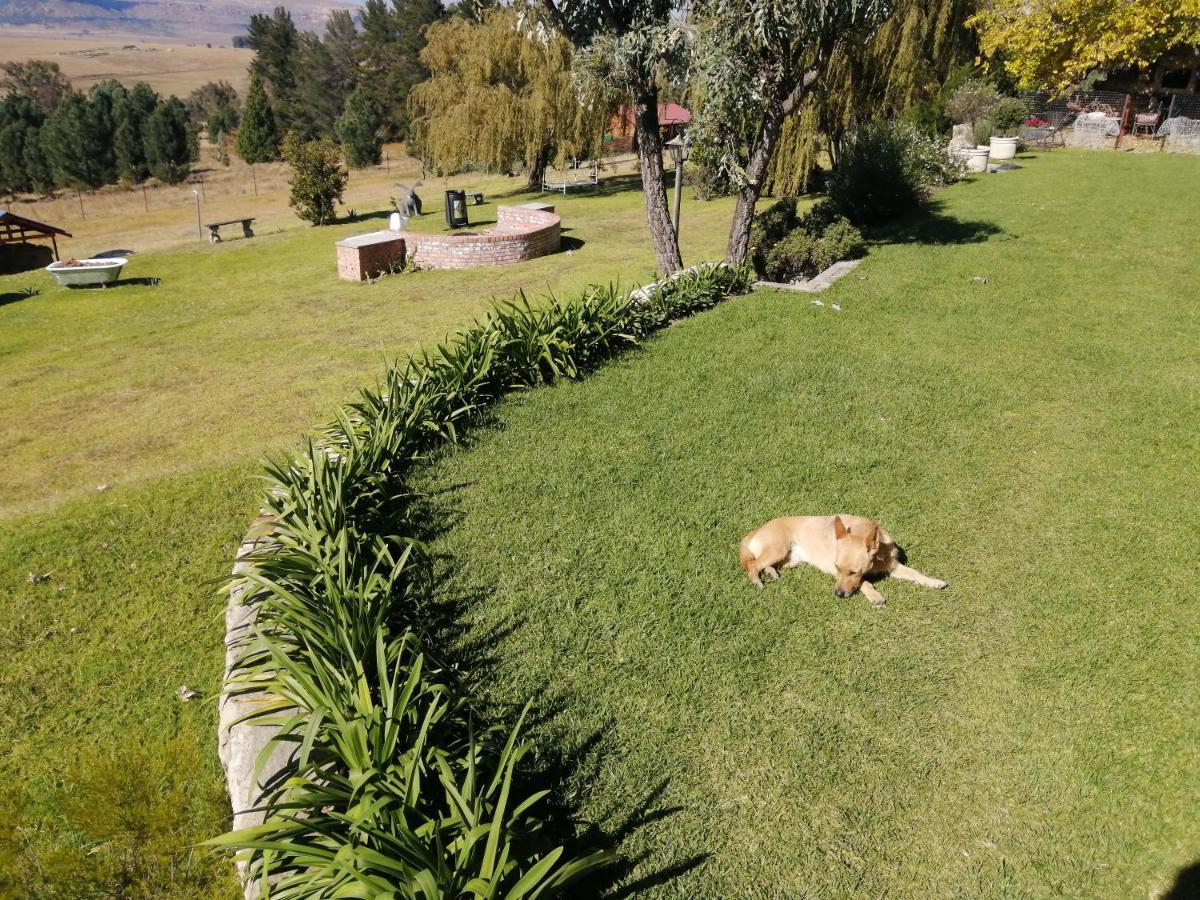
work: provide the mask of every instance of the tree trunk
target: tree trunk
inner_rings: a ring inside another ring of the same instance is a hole
[[[784,114],[783,103],[771,103],[765,110],[755,139],[745,171],[745,179],[738,189],[727,251],[728,260],[735,265],[742,265],[747,257],[755,207],[761,193],[770,162],[780,133]]]
[[[669,213],[662,158],[662,146],[657,105],[657,89],[639,91],[635,99],[635,133],[651,240],[655,253],[659,274],[668,275],[682,268],[682,260]]]
[[[769,168],[782,128],[784,118],[798,107],[808,89],[817,79],[817,68],[805,72],[794,86],[778,85],[778,93],[765,106],[754,142],[751,146],[743,184],[739,185],[726,256],[731,264],[740,265],[746,261],[755,207],[763,189]],[[818,56],[818,67],[828,54],[830,48],[824,48]]]
[[[555,148],[548,146],[543,146],[538,152],[533,165],[529,168],[527,186],[530,191],[540,191],[543,186],[544,176],[550,160],[554,157]]]

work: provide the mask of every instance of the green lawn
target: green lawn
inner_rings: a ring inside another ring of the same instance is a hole
[[[5,437],[6,464],[0,473],[0,893],[5,894],[6,852],[29,855],[5,828],[7,794],[13,789],[35,823],[47,815],[41,847],[88,848],[106,837],[62,813],[64,798],[77,794],[94,752],[120,762],[134,747],[165,748],[177,732],[203,735],[205,787],[220,785],[213,732],[222,661],[223,603],[214,582],[228,573],[238,540],[256,510],[258,457],[296,442],[301,432],[329,419],[336,407],[383,372],[384,361],[436,341],[482,314],[496,296],[507,299],[523,287],[535,299],[549,289],[568,296],[588,282],[646,281],[654,272],[640,192],[624,177],[591,192],[556,198],[572,251],[505,268],[395,275],[370,285],[338,282],[333,243],[344,236],[385,226],[385,216],[317,230],[301,226],[183,252],[149,252],[133,256],[123,279],[162,279],[156,287],[133,282],[98,292],[59,288],[42,272],[0,278],[0,431]],[[691,262],[721,256],[731,203],[687,201],[683,248]],[[181,832],[189,842],[212,834],[212,821],[197,816]],[[512,181],[478,178],[471,183],[501,197]],[[183,705],[174,693],[185,683],[205,697]],[[154,806],[147,798],[126,797],[128,808]],[[207,882],[191,879],[197,894],[207,896]],[[27,285],[41,290],[34,298],[20,294]]]
[[[1200,196],[1200,160],[1066,152],[1025,159],[1022,170],[957,186],[938,196],[934,216],[904,223],[816,307],[806,295],[755,293],[688,321],[585,382],[532,393],[503,406],[498,426],[429,474],[454,525],[434,546],[448,555],[445,597],[470,598],[469,635],[495,633],[492,690],[495,703],[535,701],[550,715],[540,739],[550,758],[580,755],[573,781],[583,809],[638,863],[626,881],[657,897],[1156,897],[1200,854],[1200,614],[1193,582],[1200,488],[1200,311],[1196,306],[1195,197]],[[774,515],[840,511],[875,515],[896,535],[917,568],[950,581],[946,593],[885,581],[886,608],[834,599],[828,577],[795,570],[761,593],[748,586],[735,560],[739,536]]]
[[[900,230],[814,307],[805,296],[756,294],[684,323],[585,383],[532,393],[502,407],[499,425],[430,476],[459,522],[438,544],[458,557],[446,592],[480,592],[469,624],[513,626],[499,644],[495,702],[533,698],[553,717],[539,735],[554,757],[598,735],[574,777],[583,806],[639,865],[628,881],[663,896],[1004,895],[1133,896],[1164,889],[1180,867],[1200,857],[1197,645],[1200,622],[1189,579],[1198,492],[1197,264],[1191,248],[1200,165],[1194,158],[1058,152],[939,195],[941,222]],[[382,222],[279,232],[194,252],[135,255],[126,275],[162,278],[160,286],[68,293],[40,275],[0,279],[0,417],[8,464],[0,475],[0,781],[17,787],[51,842],[89,850],[98,830],[62,813],[95,752],[119,761],[179,734],[199,734],[206,757],[195,776],[204,791],[218,787],[212,698],[219,685],[222,600],[214,590],[254,509],[256,455],[284,445],[382,370],[382,360],[439,338],[519,287],[568,293],[586,281],[645,278],[653,265],[638,191],[556,197],[575,251],[506,269],[396,276],[368,286],[336,281],[332,242]],[[837,509],[877,515],[909,550],[914,565],[953,583],[945,594],[885,583],[886,609],[834,599],[826,578],[795,571],[761,594],[744,585],[734,557],[739,535],[775,514]],[[685,202],[684,247],[688,262],[721,255],[730,205]],[[212,833],[199,812],[179,829],[186,841]],[[185,682],[205,697],[183,705],[174,693]],[[197,897],[221,889],[194,877]],[[473,184],[496,196],[506,182]]]

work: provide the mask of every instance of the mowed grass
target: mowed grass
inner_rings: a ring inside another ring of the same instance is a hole
[[[687,321],[585,382],[532,392],[504,405],[496,427],[430,470],[429,487],[453,525],[433,546],[447,555],[445,599],[468,602],[468,635],[496,635],[490,658],[477,663],[495,704],[535,702],[546,719],[538,735],[548,759],[570,759],[578,803],[635,865],[625,885],[643,897],[1161,897],[1200,855],[1200,613],[1193,584],[1200,489],[1200,318],[1193,233],[1200,160],[1063,152],[1021,160],[1021,170],[955,186],[936,197],[932,212],[901,224],[816,307],[808,296],[757,292]],[[749,587],[735,561],[738,538],[772,516],[840,511],[876,516],[907,549],[912,565],[952,583],[945,593],[885,580],[886,608],[833,597],[831,580],[811,570],[792,570],[762,592]]]
[[[338,239],[388,226],[383,208],[352,223],[322,228],[292,227],[178,252],[151,252],[132,256],[118,287],[94,291],[58,287],[44,271],[0,278],[0,424],[6,435],[7,464],[0,473],[0,516],[31,510],[108,485],[124,484],[251,456],[292,442],[297,434],[324,418],[359,386],[371,383],[389,359],[437,341],[483,314],[494,298],[508,299],[523,288],[535,299],[549,290],[568,295],[592,281],[643,282],[653,277],[654,264],[635,175],[608,181],[600,191],[553,198],[563,215],[567,243],[561,253],[514,266],[458,272],[445,271],[393,276],[372,284],[348,283],[337,279],[334,245]],[[723,249],[730,203],[690,201],[685,208],[684,249],[690,261],[720,257]],[[477,178],[472,182],[519,203],[536,195],[512,194],[512,180]],[[439,194],[426,190],[427,221],[440,220]],[[42,291],[34,298],[19,293],[26,286]]]
[[[429,272],[393,276],[371,284],[348,284],[336,279],[334,244],[341,237],[386,226],[386,213],[327,228],[267,226],[254,240],[134,255],[123,276],[129,283],[102,291],[66,290],[41,272],[0,278],[0,426],[7,462],[0,476],[0,807],[14,790],[29,816],[25,830],[0,830],[0,893],[4,892],[6,861],[30,856],[22,834],[34,836],[45,851],[107,846],[109,837],[63,815],[64,798],[89,795],[81,780],[100,758],[128,768],[139,764],[136,752],[165,756],[183,735],[199,735],[207,766],[196,774],[200,796],[221,789],[215,737],[215,706],[223,661],[223,599],[217,588],[258,505],[258,457],[295,445],[301,433],[330,419],[337,406],[380,375],[387,360],[441,340],[524,287],[534,301],[548,289],[568,296],[588,282],[645,281],[654,271],[640,194],[629,179],[617,179],[595,193],[556,197],[573,250],[517,266],[457,273]],[[687,200],[683,238],[688,261],[720,257],[731,205]],[[146,791],[122,796],[121,785],[111,785],[104,799],[143,819],[170,799],[170,791],[153,782]],[[171,896],[209,895],[213,887],[200,876],[181,875]],[[181,848],[212,835],[214,824],[198,817],[177,841]],[[511,180],[471,178],[471,185],[497,195],[513,190]],[[102,247],[126,247],[117,223],[108,221]],[[201,696],[183,704],[175,694],[185,684]],[[436,191],[427,190],[432,217],[439,214]],[[19,293],[28,284],[42,291],[33,298]],[[132,282],[160,278],[157,287]]]

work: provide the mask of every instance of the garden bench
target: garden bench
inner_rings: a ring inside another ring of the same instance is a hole
[[[251,227],[254,217],[249,217],[245,218],[239,218],[213,223],[209,223],[205,226],[209,232],[210,242],[214,244],[221,241],[219,230],[222,226],[237,224],[241,224],[244,237],[249,238],[254,236]]]

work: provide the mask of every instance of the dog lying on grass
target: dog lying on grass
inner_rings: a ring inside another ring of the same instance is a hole
[[[949,585],[944,581],[930,577],[901,563],[902,552],[889,534],[872,520],[861,516],[835,516],[778,517],[746,535],[740,544],[740,563],[752,584],[763,588],[762,574],[774,581],[779,577],[777,567],[790,568],[806,563],[837,579],[833,593],[840,598],[849,597],[860,590],[873,605],[883,605],[887,600],[875,587],[869,577],[887,575],[935,589],[944,589]]]

